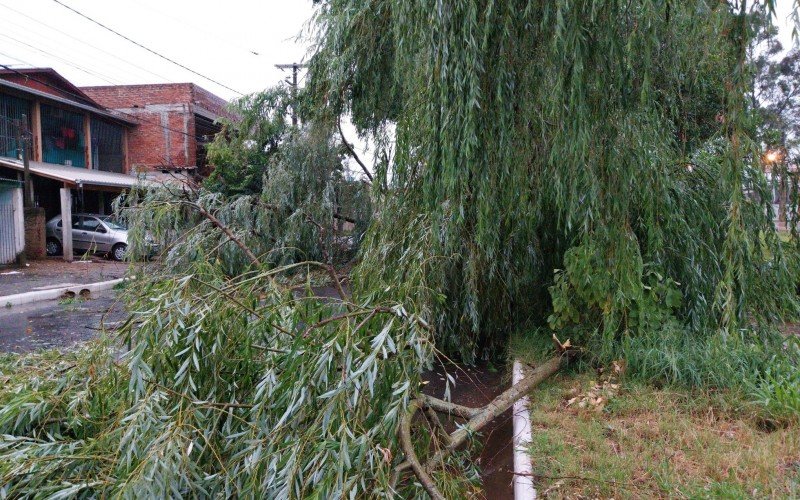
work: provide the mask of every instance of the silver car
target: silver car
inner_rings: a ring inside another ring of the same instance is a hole
[[[114,221],[110,216],[80,213],[72,215],[72,232],[73,250],[78,251],[107,254],[115,260],[123,260],[128,244],[128,232],[127,228]],[[46,225],[46,251],[49,256],[61,254],[63,249],[62,240],[62,223],[61,216],[59,215],[49,220]]]

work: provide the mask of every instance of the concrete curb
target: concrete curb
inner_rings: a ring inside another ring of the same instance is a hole
[[[0,296],[0,307],[6,307],[31,303],[41,301],[55,300],[62,298],[69,298],[79,296],[84,296],[91,293],[111,289],[115,286],[124,281],[124,278],[81,285],[68,286],[4,296]]]
[[[532,440],[532,427],[530,419],[529,402],[527,395],[514,403],[512,411],[513,415],[513,460],[514,470],[513,483],[515,500],[533,500],[537,498],[537,493],[533,483],[531,458],[527,447]],[[512,374],[512,386],[524,378],[524,365],[515,359]]]

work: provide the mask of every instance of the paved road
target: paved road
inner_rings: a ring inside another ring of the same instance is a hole
[[[121,321],[127,317],[122,303],[118,301],[113,291],[106,291],[86,300],[60,301],[41,302],[8,308],[0,308],[0,351],[21,353],[50,348],[67,349],[73,348],[76,343],[88,340],[98,335],[101,322],[106,325]]]
[[[115,262],[96,257],[82,257],[76,256],[76,260],[72,262],[66,262],[58,258],[48,258],[44,260],[32,261],[26,267],[0,266],[0,296],[15,294],[70,284],[84,284],[110,280],[123,277],[130,264],[123,262]]]

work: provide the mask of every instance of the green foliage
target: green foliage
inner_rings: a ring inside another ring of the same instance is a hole
[[[394,1],[328,0],[318,6],[319,43],[312,64],[309,91],[317,120],[302,129],[286,129],[286,93],[278,90],[239,102],[244,124],[219,136],[209,152],[219,171],[204,189],[185,191],[168,186],[131,195],[125,210],[131,230],[131,256],[146,251],[148,235],[164,248],[163,265],[129,285],[132,317],[121,330],[129,349],[117,363],[113,343],[67,369],[45,362],[39,379],[16,372],[0,390],[0,422],[8,436],[0,439],[0,493],[8,496],[231,497],[420,496],[420,487],[408,479],[391,490],[391,474],[399,459],[397,426],[437,349],[469,359],[504,348],[508,334],[523,325],[544,325],[547,317],[598,361],[624,358],[642,379],[707,386],[751,380],[784,408],[792,375],[768,366],[797,367],[795,351],[783,350],[768,335],[741,334],[741,326],[768,324],[796,309],[792,265],[775,234],[745,103],[748,14],[739,3],[594,1],[498,2],[491,0]],[[315,263],[280,265],[311,257],[332,262],[337,215],[347,183],[330,123],[346,112],[381,147],[373,192],[377,214],[364,237],[361,264],[354,270],[352,302],[316,298],[312,290],[288,290],[278,286],[278,276],[305,270]],[[475,473],[459,453],[436,476],[450,495],[463,497]],[[35,364],[41,358],[22,358],[11,363]],[[465,468],[471,477],[452,477]]]
[[[268,173],[264,175],[258,194],[226,194],[205,186],[196,189],[168,184],[158,189],[142,189],[119,199],[117,208],[130,228],[130,254],[133,259],[149,255],[153,244],[157,244],[171,266],[185,267],[196,261],[214,257],[230,276],[238,275],[252,264],[251,259],[236,242],[240,242],[265,264],[278,265],[308,260],[342,263],[350,260],[357,249],[371,216],[371,206],[368,189],[362,184],[347,179],[341,167],[341,158],[328,135],[317,127],[309,126],[293,135],[281,144],[280,151],[272,152]],[[231,236],[220,230],[220,226],[230,229]],[[220,164],[217,170],[224,172],[227,168]]]
[[[564,258],[565,270],[556,272],[555,283],[550,289],[553,303],[553,313],[547,320],[553,330],[559,330],[571,324],[591,323],[601,325],[601,329],[612,336],[619,330],[642,332],[654,331],[665,324],[675,320],[674,312],[681,304],[681,294],[675,282],[653,271],[644,271],[641,265],[630,268],[616,268],[608,267],[597,246],[590,243],[583,246],[574,247],[567,251]],[[623,248],[615,257],[621,259],[638,257],[635,246],[629,244],[630,255],[625,257]],[[630,272],[631,276],[619,276],[615,273]],[[581,317],[588,314],[588,318]]]
[[[748,380],[747,386],[750,398],[766,411],[769,417],[779,422],[791,421],[796,422],[800,421],[800,344],[795,340],[786,343],[783,347],[783,352],[779,355],[775,355],[766,369],[753,381]]]
[[[231,280],[212,263],[197,261],[178,272],[139,277],[130,287],[132,318],[121,330],[129,349],[118,363],[115,342],[100,343],[97,348],[64,357],[47,354],[7,358],[0,364],[4,381],[0,393],[0,495],[13,497],[74,495],[127,498],[201,497],[291,498],[365,496],[390,496],[391,456],[398,454],[397,424],[419,383],[421,370],[430,364],[433,348],[428,325],[398,304],[365,307],[312,297],[311,290],[300,293],[281,288],[274,279],[291,269],[254,273]]]
[[[596,329],[610,343],[629,333],[633,314],[639,327],[670,317],[696,334],[721,331],[730,336],[749,321],[769,322],[797,308],[790,266],[781,251],[771,222],[767,185],[758,165],[759,149],[747,134],[755,129],[744,99],[749,83],[746,53],[752,35],[750,11],[742,3],[589,1],[519,2],[464,0],[425,3],[331,0],[321,3],[317,15],[319,49],[311,63],[310,93],[321,103],[351,114],[362,132],[383,136],[394,125],[394,161],[379,164],[378,178],[387,180],[390,189],[378,199],[378,218],[367,239],[356,293],[414,300],[429,311],[443,347],[454,347],[467,360],[502,347],[509,332],[531,320],[541,325],[553,313],[548,292],[565,261],[591,248],[590,277],[563,275],[573,282],[592,279],[593,299],[569,300],[590,333]],[[653,277],[681,293],[681,305],[657,305],[661,291],[652,292]],[[599,308],[610,322],[592,324]],[[424,265],[424,273],[410,268],[412,262]],[[392,255],[401,260],[378,259],[376,255]],[[764,263],[765,246],[772,260]]]
[[[726,338],[721,336],[700,336],[673,325],[628,336],[615,344],[604,343],[601,337],[589,338],[579,337],[584,332],[567,329],[562,333],[564,342],[571,334],[570,340],[583,346],[585,354],[578,370],[610,366],[615,360],[622,360],[625,367],[625,379],[659,387],[670,387],[681,390],[728,390],[753,407],[759,416],[779,422],[797,422],[800,417],[800,396],[797,383],[800,372],[800,339],[775,332],[757,332],[750,330],[742,330]],[[543,348],[552,333],[540,328],[514,337],[510,347],[510,354],[531,361],[542,359],[548,355]]]
[[[262,182],[273,157],[278,151],[281,144],[288,136],[291,128],[287,118],[288,109],[291,104],[291,93],[285,86],[278,86],[263,92],[245,96],[233,102],[230,111],[240,118],[236,121],[221,118],[222,130],[207,147],[207,157],[210,164],[216,166],[204,183],[210,190],[228,195],[247,194],[256,194],[262,192]]]

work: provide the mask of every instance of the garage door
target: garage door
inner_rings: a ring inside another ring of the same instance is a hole
[[[14,227],[15,221],[13,205],[12,189],[0,185],[0,264],[5,264],[14,263],[16,259],[16,253],[15,234]]]

